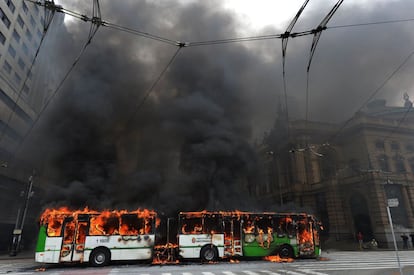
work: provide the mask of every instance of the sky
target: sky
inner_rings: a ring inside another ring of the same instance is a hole
[[[54,174],[62,183],[44,203],[64,203],[81,207],[86,204],[100,207],[132,205],[137,199],[147,206],[171,209],[170,203],[189,210],[220,207],[242,206],[248,200],[250,190],[239,183],[251,177],[260,181],[254,146],[273,125],[278,111],[284,104],[281,43],[279,39],[187,47],[178,50],[176,46],[102,26],[95,35],[44,116],[41,129],[47,138],[48,155]],[[345,0],[328,24],[328,29],[323,31],[315,52],[309,74],[308,106],[306,103],[306,70],[313,36],[289,38],[286,59],[287,107],[290,120],[304,119],[307,106],[310,120],[339,123],[351,117],[378,88],[375,98],[386,98],[389,104],[403,106],[403,92],[414,96],[412,78],[414,63],[410,58],[397,72],[396,70],[414,49],[412,27],[413,21],[379,25],[340,27],[345,25],[412,18],[413,2],[407,0],[369,1]],[[283,33],[303,1],[228,0],[224,1],[165,0],[151,1],[125,0],[121,1],[100,1],[102,20],[176,41],[191,42]],[[89,33],[89,23],[57,15],[45,42],[42,68],[48,85],[62,78],[82,49]],[[292,31],[302,31],[314,29],[337,1],[311,0]],[[91,1],[69,1],[59,0],[58,4],[82,14],[90,14]]]

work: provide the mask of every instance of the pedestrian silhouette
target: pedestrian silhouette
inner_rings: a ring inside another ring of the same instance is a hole
[[[401,237],[403,241],[403,249],[408,249],[408,237],[404,232],[401,236]]]
[[[362,232],[359,231],[357,235],[357,237],[359,244],[359,249],[362,250],[363,246],[363,236]]]

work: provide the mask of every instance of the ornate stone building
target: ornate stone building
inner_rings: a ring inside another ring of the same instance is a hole
[[[377,100],[371,103],[363,110],[357,113],[347,122],[340,124],[304,121],[291,121],[288,128],[282,119],[276,122],[274,128],[260,148],[263,158],[263,166],[268,179],[253,188],[257,196],[279,202],[285,209],[289,206],[314,212],[323,222],[325,229],[324,235],[333,240],[352,240],[360,230],[366,240],[373,238],[377,239],[380,246],[392,246],[391,230],[387,213],[387,199],[396,198],[399,202],[398,207],[390,208],[397,240],[401,241],[400,235],[404,232],[410,235],[414,230],[414,113],[411,102],[406,98],[405,107],[389,107],[384,100]]]

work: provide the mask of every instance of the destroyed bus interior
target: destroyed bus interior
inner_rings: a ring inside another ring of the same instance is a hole
[[[145,210],[127,211],[107,211],[99,212],[86,209],[78,211],[70,211],[65,208],[55,210],[46,210],[42,215],[40,221],[40,228],[38,240],[36,248],[36,261],[50,263],[75,262],[89,262],[94,266],[99,266],[108,264],[110,260],[152,260],[152,250],[155,239],[155,230],[157,222],[156,213],[152,211]]]
[[[231,212],[216,212],[202,211],[200,212],[181,212],[179,216],[178,246],[180,256],[184,258],[195,259],[199,258],[205,261],[214,261],[220,258],[233,257],[257,257],[278,256],[282,258],[315,257],[320,256],[319,232],[319,224],[312,215],[300,213],[283,213],[265,212],[259,213],[235,211]]]
[[[205,262],[212,262],[226,258],[264,258],[271,261],[274,257],[285,258],[316,257],[320,256],[319,231],[319,224],[313,216],[305,213],[250,212],[232,211],[215,211],[179,212],[178,219],[168,218],[162,218],[154,211],[147,210],[125,211],[92,211],[88,209],[77,211],[70,211],[65,208],[59,209],[48,209],[41,215],[39,236],[36,248],[36,262],[48,263],[87,262],[93,266],[105,266],[111,261],[123,260],[130,261],[147,261],[155,264],[162,263],[177,263],[181,260],[201,260]]]

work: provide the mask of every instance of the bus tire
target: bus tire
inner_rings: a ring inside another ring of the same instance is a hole
[[[212,245],[208,245],[208,246],[203,247],[200,252],[200,257],[202,261],[210,262],[212,261],[216,261],[218,256],[218,253],[216,247]]]
[[[278,249],[278,254],[280,258],[293,258],[294,254],[293,249],[290,245],[285,245],[287,244],[283,245]]]
[[[108,249],[101,247],[93,250],[90,256],[89,261],[91,265],[91,266],[98,267],[102,267],[108,265],[108,264],[110,261],[110,252]]]

